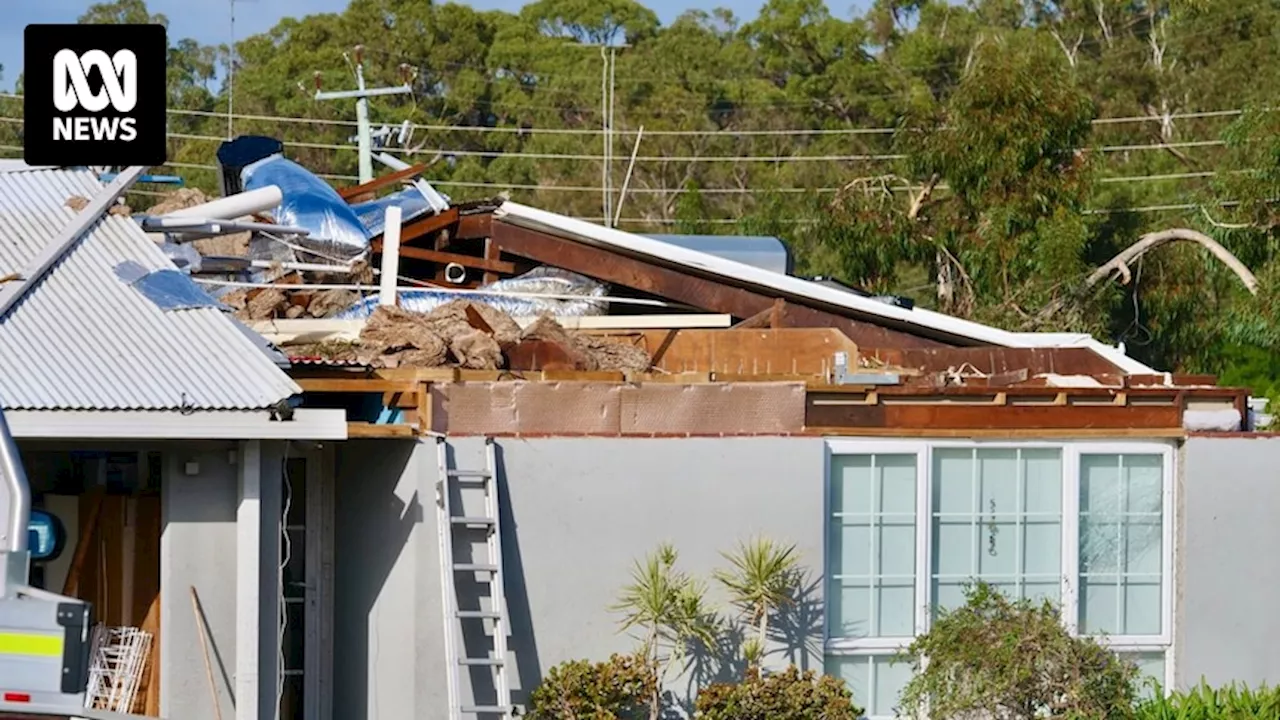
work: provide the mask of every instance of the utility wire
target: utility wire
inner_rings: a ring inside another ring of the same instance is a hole
[[[797,136],[893,135],[900,129],[893,127],[855,127],[851,128],[831,128],[680,130],[645,130],[645,136],[688,137]],[[439,132],[466,132],[514,134],[523,136],[542,135],[598,136],[605,134],[604,130],[597,128],[559,128],[504,126],[483,126],[410,123],[410,127],[416,130]],[[168,109],[169,114],[184,116],[224,118],[231,117],[238,120],[345,127],[356,127],[357,121],[309,117],[251,114],[229,114],[224,112],[178,109]],[[1163,122],[1166,118],[1172,120],[1236,117],[1244,114],[1244,109],[1221,110],[1174,113],[1167,116],[1140,115],[1120,117],[1098,118],[1091,121],[1093,125],[1104,126]],[[637,134],[635,129],[617,129],[614,134],[625,136]],[[0,93],[0,98],[20,99],[24,96],[11,93]],[[3,117],[0,121],[22,123],[21,118]],[[400,126],[404,123],[388,121],[384,124]]]

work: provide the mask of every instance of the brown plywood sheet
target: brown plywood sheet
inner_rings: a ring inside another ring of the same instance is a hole
[[[580,382],[465,382],[433,385],[432,430],[462,435],[739,435],[791,433],[803,430],[805,387],[803,383],[723,383],[689,384],[661,383],[636,385]]]
[[[847,352],[851,365],[856,359],[857,345],[836,328],[791,328],[787,329],[711,329],[648,330],[640,332],[638,340],[654,360],[654,366],[669,372],[716,372],[742,376],[779,374],[808,375],[825,375],[830,371],[835,352]]]
[[[457,434],[617,434],[619,430],[620,392],[624,386],[616,384],[565,382],[476,382],[433,386],[432,395],[435,402],[432,419],[434,431]]]
[[[805,389],[804,383],[709,383],[705,384],[646,384],[628,388],[623,394],[622,417],[622,433],[627,434],[722,434],[726,435],[790,433],[803,430]]]

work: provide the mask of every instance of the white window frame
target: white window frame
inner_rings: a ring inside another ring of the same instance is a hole
[[[1078,634],[1079,604],[1079,520],[1080,456],[1087,454],[1135,454],[1158,455],[1162,457],[1162,522],[1161,633],[1154,635],[1116,635],[1097,638],[1106,646],[1120,653],[1164,653],[1164,687],[1172,687],[1175,674],[1174,629],[1174,534],[1176,477],[1175,472],[1176,441],[1140,440],[1130,441],[919,439],[827,438],[824,465],[823,568],[824,598],[829,592],[828,573],[831,555],[832,489],[832,458],[841,455],[876,455],[913,454],[917,457],[916,520],[915,634],[927,632],[931,618],[931,584],[932,498],[931,477],[934,449],[1059,449],[1062,453],[1062,559],[1061,598],[1064,624],[1072,635]],[[824,610],[823,631],[825,656],[888,655],[908,647],[914,638],[865,638],[831,637],[830,614]]]

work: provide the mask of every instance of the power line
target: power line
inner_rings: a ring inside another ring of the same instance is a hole
[[[693,137],[782,136],[892,135],[900,129],[893,127],[858,127],[854,128],[816,128],[720,130],[645,130],[645,136]],[[482,126],[409,123],[415,131],[501,133],[521,135],[603,135],[606,131],[596,128],[548,128],[508,126]],[[1093,119],[1091,123],[1098,126],[1127,124],[1160,123],[1166,120],[1219,118],[1240,116],[1246,113],[1244,109],[1221,110],[1174,113],[1164,116],[1142,115]],[[356,127],[357,121],[323,118],[252,114],[236,114],[231,116],[238,120],[345,127]],[[184,116],[226,118],[229,114],[224,112],[178,109],[168,109],[169,114]],[[22,99],[21,95],[0,92],[0,98]],[[634,135],[636,130],[620,129],[613,132],[619,135]],[[21,118],[0,118],[4,121],[21,121]],[[1271,112],[1269,108],[1261,111]]]

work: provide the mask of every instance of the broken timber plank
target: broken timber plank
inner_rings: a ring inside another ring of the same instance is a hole
[[[487,212],[463,215],[459,216],[457,227],[454,233],[454,238],[459,240],[482,239],[491,237],[492,231],[492,214]]]
[[[500,221],[492,221],[492,237],[502,251],[620,285],[704,310],[745,318],[770,309],[777,298],[682,271],[665,267]],[[781,319],[788,324],[803,327],[832,327],[840,329],[853,341],[866,346],[923,348],[946,347],[947,343],[794,303],[787,303]]]
[[[414,242],[428,235],[444,230],[458,221],[458,213],[456,208],[451,208],[443,212],[433,215],[425,215],[406,223],[402,223],[400,252],[403,254],[406,245]],[[371,249],[375,252],[381,252],[382,242],[382,235],[380,234],[371,239]]]
[[[1094,406],[927,404],[868,404],[855,401],[842,402],[818,393],[809,393],[806,403],[806,427],[858,429],[883,428],[895,430],[982,429],[990,430],[1067,429],[1159,429],[1182,430],[1182,407],[1175,406]]]
[[[347,422],[348,438],[411,438],[416,434],[414,425],[404,424],[400,425],[394,424],[375,424],[359,422]]]
[[[355,198],[413,178],[422,173],[428,168],[428,164],[418,164],[374,179],[365,183],[340,189],[337,191],[340,197],[350,202]]]
[[[481,257],[456,253],[452,253],[411,246],[403,246],[398,249],[401,256],[440,264],[454,263],[464,266],[497,273],[514,274],[516,269],[514,263],[500,260],[493,260]],[[373,252],[381,252],[381,240],[374,240]]]

